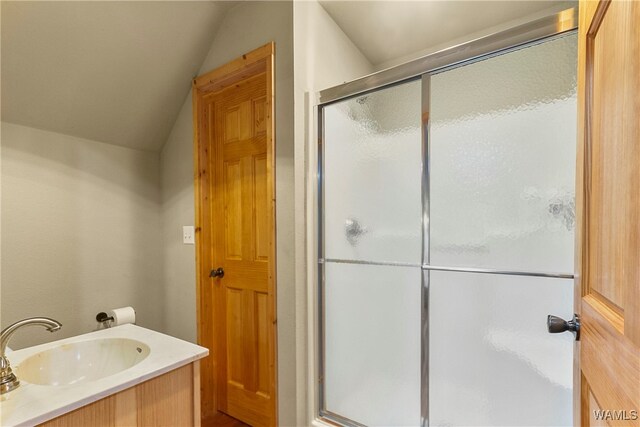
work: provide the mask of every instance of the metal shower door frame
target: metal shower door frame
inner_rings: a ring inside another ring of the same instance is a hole
[[[420,423],[422,427],[429,426],[429,283],[431,270],[574,279],[574,274],[440,266],[431,265],[429,256],[430,154],[430,83],[432,75],[455,68],[544,42],[556,37],[575,32],[578,24],[578,8],[571,8],[512,28],[445,49],[409,62],[320,92],[317,121],[318,136],[317,143],[317,215],[318,220],[317,235],[318,266],[317,289],[317,361],[318,365],[317,392],[318,419],[352,427],[363,427],[361,423],[330,411],[326,407],[325,390],[325,313],[325,266],[327,262],[369,265],[384,265],[421,268],[421,406]],[[422,259],[420,264],[329,259],[325,259],[324,171],[325,157],[324,108],[334,103],[411,81],[421,79],[422,122],[421,126],[422,148],[421,196],[422,200]]]

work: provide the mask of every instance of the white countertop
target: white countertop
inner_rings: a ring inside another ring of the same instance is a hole
[[[55,386],[31,384],[19,378],[21,385],[11,392],[0,395],[0,426],[30,426],[44,422],[168,372],[207,356],[209,352],[206,348],[163,334],[131,324],[127,324],[11,352],[7,356],[14,370],[25,359],[39,352],[64,344],[92,340],[98,338],[127,338],[137,340],[149,346],[151,354],[139,363],[119,373],[93,381],[88,381],[75,385],[65,385]]]

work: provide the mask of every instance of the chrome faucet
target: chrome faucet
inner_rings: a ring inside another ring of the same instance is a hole
[[[9,361],[5,355],[6,349],[8,342],[14,333],[21,327],[35,325],[44,327],[50,332],[58,331],[63,326],[59,321],[44,317],[34,317],[21,320],[10,325],[0,332],[0,394],[6,393],[18,387],[20,382],[12,371]]]

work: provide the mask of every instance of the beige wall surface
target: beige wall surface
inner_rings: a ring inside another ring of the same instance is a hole
[[[1,219],[1,319],[3,327],[19,319],[32,316],[48,316],[61,321],[64,327],[53,335],[36,327],[16,334],[9,345],[14,348],[20,348],[96,330],[95,314],[100,311],[128,305],[135,307],[139,325],[158,330],[163,329],[160,235],[159,154],[129,149],[3,122],[1,128],[2,160],[1,189],[2,214]]]
[[[22,338],[17,335],[13,344],[18,348],[93,330],[97,311],[130,304],[137,308],[139,324],[191,341],[196,342],[195,246],[182,244],[182,226],[194,224],[192,97],[185,81],[186,98],[160,155],[123,148],[11,124],[2,124],[2,317],[3,325],[29,315],[46,315],[59,319],[66,326],[56,336],[33,329]],[[307,306],[314,300],[307,290],[307,216],[310,212],[307,187],[310,183],[307,164],[313,157],[314,129],[312,110],[315,91],[370,73],[373,67],[317,2],[243,2],[231,8],[223,19],[200,71],[200,75],[272,40],[276,43],[276,190],[279,376],[279,425],[287,426],[308,425],[307,388],[310,373],[307,369]],[[294,12],[296,17],[295,30],[296,73],[294,83]]]
[[[247,2],[232,9],[224,19],[200,73],[209,71],[271,40],[276,41],[276,187],[278,312],[279,422],[282,426],[308,425],[307,396],[307,301],[305,217],[307,211],[305,198],[307,145],[313,138],[313,123],[305,100],[316,91],[373,72],[372,66],[316,1],[288,2]],[[191,95],[186,100],[162,153],[164,268],[166,299],[166,332],[188,340],[196,340],[194,247],[181,245],[181,225],[192,224],[194,219]],[[293,69],[295,43],[295,96]],[[295,169],[294,164],[294,126],[295,130]]]
[[[207,56],[200,70],[201,75],[271,41],[275,41],[276,49],[275,81],[276,97],[276,178],[277,278],[278,353],[279,423],[285,426],[295,425],[295,369],[295,319],[294,287],[293,166],[294,149],[293,136],[293,2],[242,2],[231,9],[223,19]],[[161,155],[163,205],[162,209],[163,227],[165,306],[166,330],[169,334],[192,341],[196,339],[195,260],[194,246],[183,245],[181,241],[181,226],[194,224],[193,173],[193,139],[191,97],[189,93]]]
[[[314,328],[316,298],[315,294],[316,226],[316,178],[316,133],[314,109],[318,91],[374,72],[372,65],[316,0],[294,2],[295,131],[295,281],[296,373],[296,399],[297,425],[309,425],[315,414],[317,376],[313,369],[316,354]]]

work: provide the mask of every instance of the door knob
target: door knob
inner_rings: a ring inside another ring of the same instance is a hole
[[[568,331],[574,332],[576,341],[580,339],[580,319],[578,315],[574,313],[573,319],[569,321],[566,321],[558,316],[548,315],[547,322],[548,333],[559,333],[563,332]]]
[[[222,267],[219,267],[219,268],[211,270],[210,275],[211,278],[223,278],[224,276],[224,271]]]

